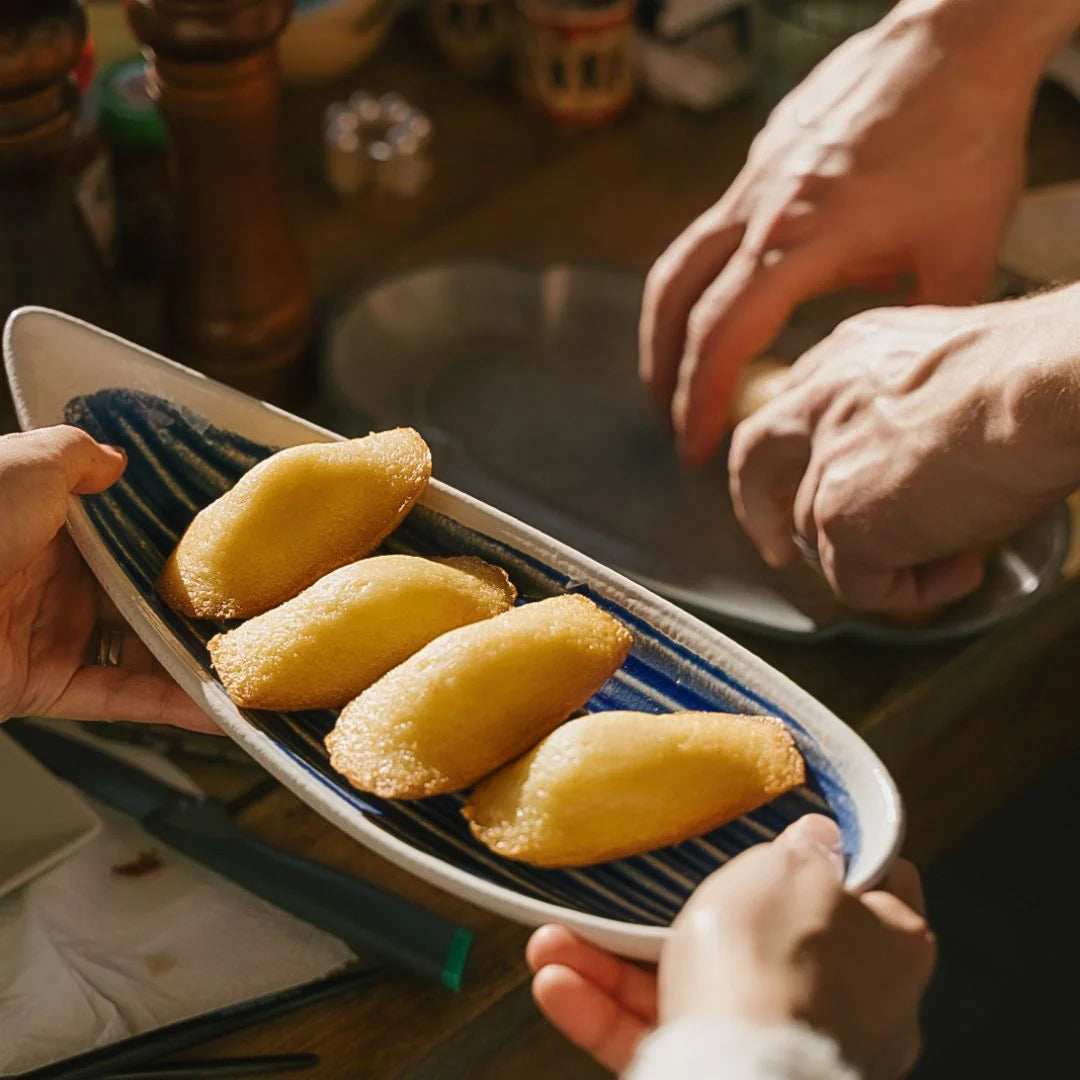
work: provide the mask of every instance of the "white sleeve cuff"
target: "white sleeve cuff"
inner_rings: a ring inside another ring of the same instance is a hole
[[[643,1041],[622,1080],[859,1080],[857,1073],[843,1061],[837,1044],[827,1036],[799,1023],[774,1026],[764,1026],[736,1020],[714,1020],[703,1014],[684,1018],[664,1025]]]

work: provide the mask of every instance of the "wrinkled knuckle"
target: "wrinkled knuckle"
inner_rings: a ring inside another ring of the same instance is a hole
[[[737,425],[732,434],[728,460],[729,472],[733,479],[742,480],[755,469],[771,441],[771,432],[767,426],[751,417]]]
[[[813,507],[813,519],[818,535],[826,540],[834,547],[842,547],[849,533],[848,512],[849,502],[843,486],[831,478],[826,471],[819,484]]]
[[[776,269],[797,245],[797,240],[792,236],[776,237],[767,229],[750,240],[744,241],[737,258],[744,264],[744,280],[748,280]]]
[[[746,168],[753,171],[761,168],[768,159],[772,157],[779,129],[785,126],[787,111],[783,100],[769,114],[764,125],[753,139],[748,150],[746,162]]]
[[[787,201],[779,212],[775,213],[762,232],[761,248],[765,251],[786,250],[808,241],[813,231],[815,206],[809,199],[796,197]]]
[[[857,378],[843,385],[833,395],[827,410],[827,422],[840,438],[838,430],[862,412],[867,403],[868,397],[874,392],[874,388],[868,385],[865,380]]]
[[[645,307],[655,306],[675,276],[679,262],[678,256],[669,248],[653,264],[646,277],[643,295],[643,303]]]
[[[687,319],[686,336],[688,352],[700,349],[716,327],[721,315],[718,305],[709,298],[702,298],[692,309]]]
[[[55,429],[57,433],[74,442],[93,442],[92,437],[83,429],[71,424],[58,425]]]
[[[795,177],[788,203],[790,209],[798,208],[803,215],[824,201],[828,196],[831,188],[836,185],[837,177],[831,173],[820,168],[816,164],[799,171]]]
[[[876,330],[879,325],[878,319],[881,314],[881,308],[870,312],[864,311],[843,319],[835,328],[830,336],[843,340],[859,339]]]
[[[829,337],[836,340],[844,340],[860,336],[865,324],[865,317],[862,313],[846,318],[836,325]]]
[[[743,238],[738,251],[733,260],[737,260],[743,267],[747,271],[753,272],[759,270],[766,261],[766,257],[770,251],[770,244],[767,233],[767,229],[763,230],[755,227],[753,235],[748,235]]]
[[[51,429],[48,433],[48,443],[61,452],[83,447],[96,447],[96,441],[84,430],[72,425],[64,424]]]
[[[752,456],[760,440],[759,425],[752,424],[752,418],[748,418],[737,425],[732,432],[728,461],[730,471],[734,474],[741,473]]]
[[[868,580],[858,561],[859,542],[857,525],[853,520],[852,509],[842,486],[823,480],[814,501],[812,516],[823,566],[834,590],[844,602],[855,609],[862,610],[873,604],[875,599],[868,591]]]

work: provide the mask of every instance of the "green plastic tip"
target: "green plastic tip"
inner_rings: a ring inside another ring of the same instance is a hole
[[[462,978],[472,941],[472,932],[462,928],[456,928],[453,934],[442,973],[442,982],[444,986],[454,992],[460,992],[462,985]]]

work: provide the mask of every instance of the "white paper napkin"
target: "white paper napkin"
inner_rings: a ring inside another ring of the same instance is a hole
[[[156,841],[133,820],[99,805],[105,827],[102,834],[50,871],[0,901],[0,1075],[12,1075],[224,1006],[309,982],[342,967],[353,955],[341,941],[283,912]],[[141,765],[154,758],[154,773],[178,785],[185,778],[160,757],[135,750]],[[150,853],[161,865],[140,875],[117,871]]]

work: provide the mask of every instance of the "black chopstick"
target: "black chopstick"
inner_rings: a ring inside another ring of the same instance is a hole
[[[136,1073],[152,1066],[144,1063],[159,1061],[163,1057],[287,1014],[302,1007],[328,1000],[343,993],[370,988],[382,979],[382,971],[379,967],[354,965],[343,971],[307,984],[222,1008],[137,1035],[113,1044],[96,1048],[21,1075],[19,1080],[98,1080]]]
[[[273,1055],[212,1059],[195,1059],[146,1065],[133,1070],[110,1074],[107,1080],[206,1080],[267,1074],[314,1068],[319,1064],[319,1057],[311,1052]]]

